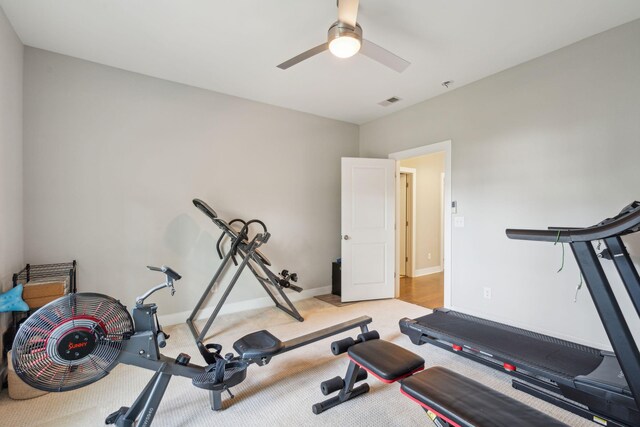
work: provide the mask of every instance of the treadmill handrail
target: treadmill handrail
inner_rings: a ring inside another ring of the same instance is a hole
[[[568,243],[577,242],[584,242],[600,240],[633,232],[640,231],[640,206],[630,212],[619,217],[593,226],[581,228],[568,228],[564,229],[553,227],[555,228],[544,230],[520,229],[506,229],[507,238],[518,240],[543,241],[552,242],[564,242]]]

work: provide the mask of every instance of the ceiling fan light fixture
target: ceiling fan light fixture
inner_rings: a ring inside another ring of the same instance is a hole
[[[328,32],[328,44],[330,52],[335,56],[341,58],[348,58],[358,53],[362,45],[362,29],[357,23],[355,28],[343,22],[337,21],[330,28]]]
[[[357,38],[349,36],[343,36],[333,39],[329,44],[329,49],[331,53],[335,56],[339,58],[348,58],[353,56],[360,50],[361,46],[361,42]]]
[[[332,24],[327,33],[327,41],[303,52],[278,65],[280,69],[285,70],[303,61],[329,50],[334,56],[342,58],[349,58],[359,53],[399,73],[403,72],[411,63],[370,41],[363,39],[361,26],[357,22],[357,16],[359,0],[338,0],[338,20]]]

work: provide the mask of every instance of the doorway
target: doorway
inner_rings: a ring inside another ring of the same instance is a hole
[[[400,235],[399,242],[399,273],[401,278],[414,276],[414,258],[415,250],[414,246],[415,236],[415,196],[416,168],[400,167],[400,191],[398,194],[398,201],[400,205],[400,214],[397,220]]]
[[[440,143],[388,155],[397,161],[398,182],[397,189],[397,231],[396,278],[396,298],[429,308],[451,306],[451,266],[450,248],[451,224],[450,163],[451,141]]]

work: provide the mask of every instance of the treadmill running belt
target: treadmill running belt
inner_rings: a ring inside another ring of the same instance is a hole
[[[597,349],[480,318],[453,311],[437,310],[431,314],[415,319],[419,325],[429,330],[429,335],[453,344],[464,345],[492,354],[498,361],[513,363],[516,367],[533,367],[550,372],[570,380],[580,375],[588,374],[598,367],[602,360],[601,351]]]

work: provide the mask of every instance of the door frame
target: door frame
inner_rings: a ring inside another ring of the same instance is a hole
[[[452,227],[452,196],[451,192],[452,170],[451,162],[452,152],[452,140],[444,141],[389,154],[388,158],[396,160],[396,170],[399,178],[399,161],[405,159],[421,156],[438,152],[445,152],[444,191],[444,200],[443,215],[444,227],[443,231],[444,237],[443,241],[444,273],[444,307],[452,307]],[[399,273],[395,278],[395,289],[396,299],[399,295]],[[399,216],[398,192],[396,192],[396,217]],[[399,271],[399,251],[396,251],[396,271]],[[396,226],[396,248],[399,244],[399,228]],[[397,186],[399,186],[399,179],[397,179]]]
[[[441,233],[440,238],[441,238],[440,243],[440,265],[444,270],[444,239],[445,241],[444,233],[445,225],[444,225],[445,201],[445,180],[446,174],[444,171],[441,175],[440,187],[441,191],[441,201],[440,199],[441,206],[441,210],[442,214],[440,228]]]
[[[416,196],[417,170],[414,168],[400,167],[399,172],[411,177],[411,213],[410,236],[411,256],[409,261],[410,273],[410,277],[415,277],[416,273],[415,265],[416,237],[416,229],[415,225],[416,211]],[[400,260],[398,258],[398,267],[395,271],[399,271],[399,264]],[[395,218],[399,218],[399,213],[398,211]],[[398,190],[397,188],[396,194],[399,195]],[[397,245],[399,245],[399,235],[398,237],[398,241]],[[396,201],[400,201],[398,197]],[[399,185],[399,179],[398,181],[398,187]]]

